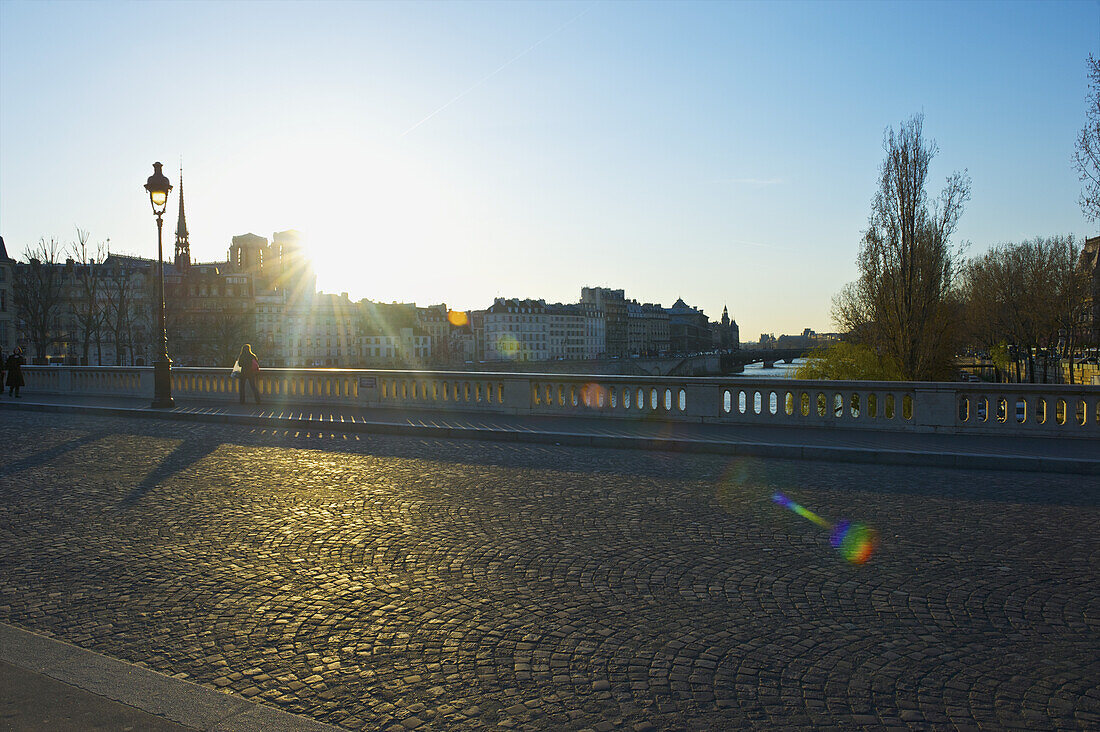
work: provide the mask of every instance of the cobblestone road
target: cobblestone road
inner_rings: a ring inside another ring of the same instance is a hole
[[[1100,722],[1100,486],[1095,478],[803,462],[357,435],[302,433],[172,422],[7,412],[0,421],[0,620],[161,671],[353,729],[706,729],[830,727],[1097,728]],[[770,502],[776,489],[824,515],[865,520],[881,531],[880,550],[865,566],[847,566],[830,548],[824,531]]]

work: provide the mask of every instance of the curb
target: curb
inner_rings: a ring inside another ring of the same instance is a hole
[[[119,660],[0,622],[0,659],[31,673],[37,673],[93,694],[197,730],[212,732],[240,731],[311,732],[335,732],[340,728],[249,701]]]
[[[931,452],[851,447],[800,445],[757,442],[735,442],[667,437],[638,437],[626,435],[602,435],[574,432],[532,431],[503,428],[490,429],[456,426],[445,427],[362,421],[341,421],[306,418],[211,413],[203,410],[189,411],[179,408],[164,411],[141,408],[54,404],[30,402],[14,403],[2,402],[0,408],[57,413],[71,413],[253,426],[259,424],[280,427],[409,436],[631,449],[861,463],[990,470],[1049,472],[1067,474],[1100,475],[1100,460],[974,453]]]

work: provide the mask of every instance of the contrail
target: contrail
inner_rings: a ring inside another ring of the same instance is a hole
[[[465,96],[479,87],[519,59],[523,57],[579,19],[591,9],[592,3],[583,9],[575,16],[548,34],[526,49],[516,55],[491,72],[403,132],[400,136],[403,137],[411,132]]]

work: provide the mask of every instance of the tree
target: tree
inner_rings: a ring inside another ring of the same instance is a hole
[[[1019,292],[1019,275],[1012,259],[994,249],[969,261],[964,268],[961,287],[963,294],[966,338],[968,343],[975,345],[991,356],[998,382],[1011,363],[1007,343],[1015,329],[1013,324],[1018,318],[1017,308],[1023,301],[1012,294]]]
[[[897,362],[905,379],[926,380],[950,378],[954,369],[955,344],[958,336],[959,310],[954,284],[961,261],[961,248],[953,247],[950,241],[969,195],[970,181],[965,171],[952,173],[938,199],[930,202],[926,189],[929,164],[939,150],[934,141],[923,138],[923,115],[917,115],[902,124],[897,133],[890,127],[884,136],[885,159],[881,167],[879,183],[858,258],[860,277],[842,290],[834,300],[833,315],[839,326],[858,342],[870,347],[883,360]]]
[[[211,315],[204,351],[214,365],[232,365],[244,343],[249,341],[249,337],[255,317],[250,309],[237,311],[226,309]]]
[[[904,379],[899,365],[894,359],[880,357],[870,346],[843,341],[838,341],[824,348],[816,349],[809,354],[806,362],[799,367],[795,376],[800,379],[823,380],[860,380],[895,381]]]
[[[1022,365],[1026,363],[1027,378],[1034,383],[1039,372],[1037,360],[1042,362],[1042,380],[1047,383],[1052,364],[1057,365],[1064,358],[1072,359],[1087,301],[1088,273],[1081,265],[1081,252],[1073,237],[1056,236],[994,247],[968,262],[964,270],[961,289],[966,303],[966,319],[969,337],[989,352],[1007,353],[1016,373],[1016,380],[1023,380]]]
[[[90,364],[90,346],[94,339],[97,345],[99,365],[102,365],[102,331],[104,326],[105,314],[103,305],[102,268],[104,257],[104,244],[88,246],[89,233],[77,227],[77,240],[70,245],[71,258],[76,262],[74,273],[76,281],[74,303],[74,321],[81,344],[81,365]]]
[[[115,354],[115,366],[124,365],[125,355],[129,353],[131,366],[135,364],[135,326],[138,314],[136,310],[139,302],[144,301],[139,296],[141,272],[136,268],[118,260],[109,258],[105,264],[105,274],[103,283],[105,306],[103,315],[104,319],[104,326],[114,340]]]
[[[1079,201],[1082,211],[1090,221],[1100,221],[1100,60],[1090,54],[1087,61],[1088,67],[1089,89],[1086,105],[1086,122],[1081,130],[1076,143],[1074,161],[1082,183],[1082,191]]]
[[[1074,383],[1074,357],[1077,350],[1087,338],[1082,325],[1087,319],[1089,311],[1089,293],[1091,285],[1091,274],[1086,268],[1082,250],[1071,235],[1067,237],[1055,237],[1051,243],[1054,286],[1051,291],[1053,321],[1050,325],[1051,336],[1047,340],[1052,346],[1057,343],[1059,359],[1068,359],[1070,383]],[[1049,353],[1055,353],[1051,347]]]
[[[65,283],[69,269],[60,265],[61,247],[56,239],[41,238],[36,245],[27,247],[24,252],[27,263],[16,263],[13,281],[13,296],[18,316],[22,323],[22,329],[35,348],[34,362],[45,363],[50,345],[63,340],[61,317]]]

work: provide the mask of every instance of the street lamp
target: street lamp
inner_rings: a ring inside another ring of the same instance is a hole
[[[144,187],[148,191],[153,211],[156,218],[158,233],[158,311],[161,339],[161,352],[154,366],[154,397],[151,408],[171,408],[175,406],[171,391],[171,361],[168,355],[165,316],[162,235],[162,216],[165,211],[168,195],[172,188],[168,178],[162,174],[162,162],[153,163],[154,174],[149,177]]]

